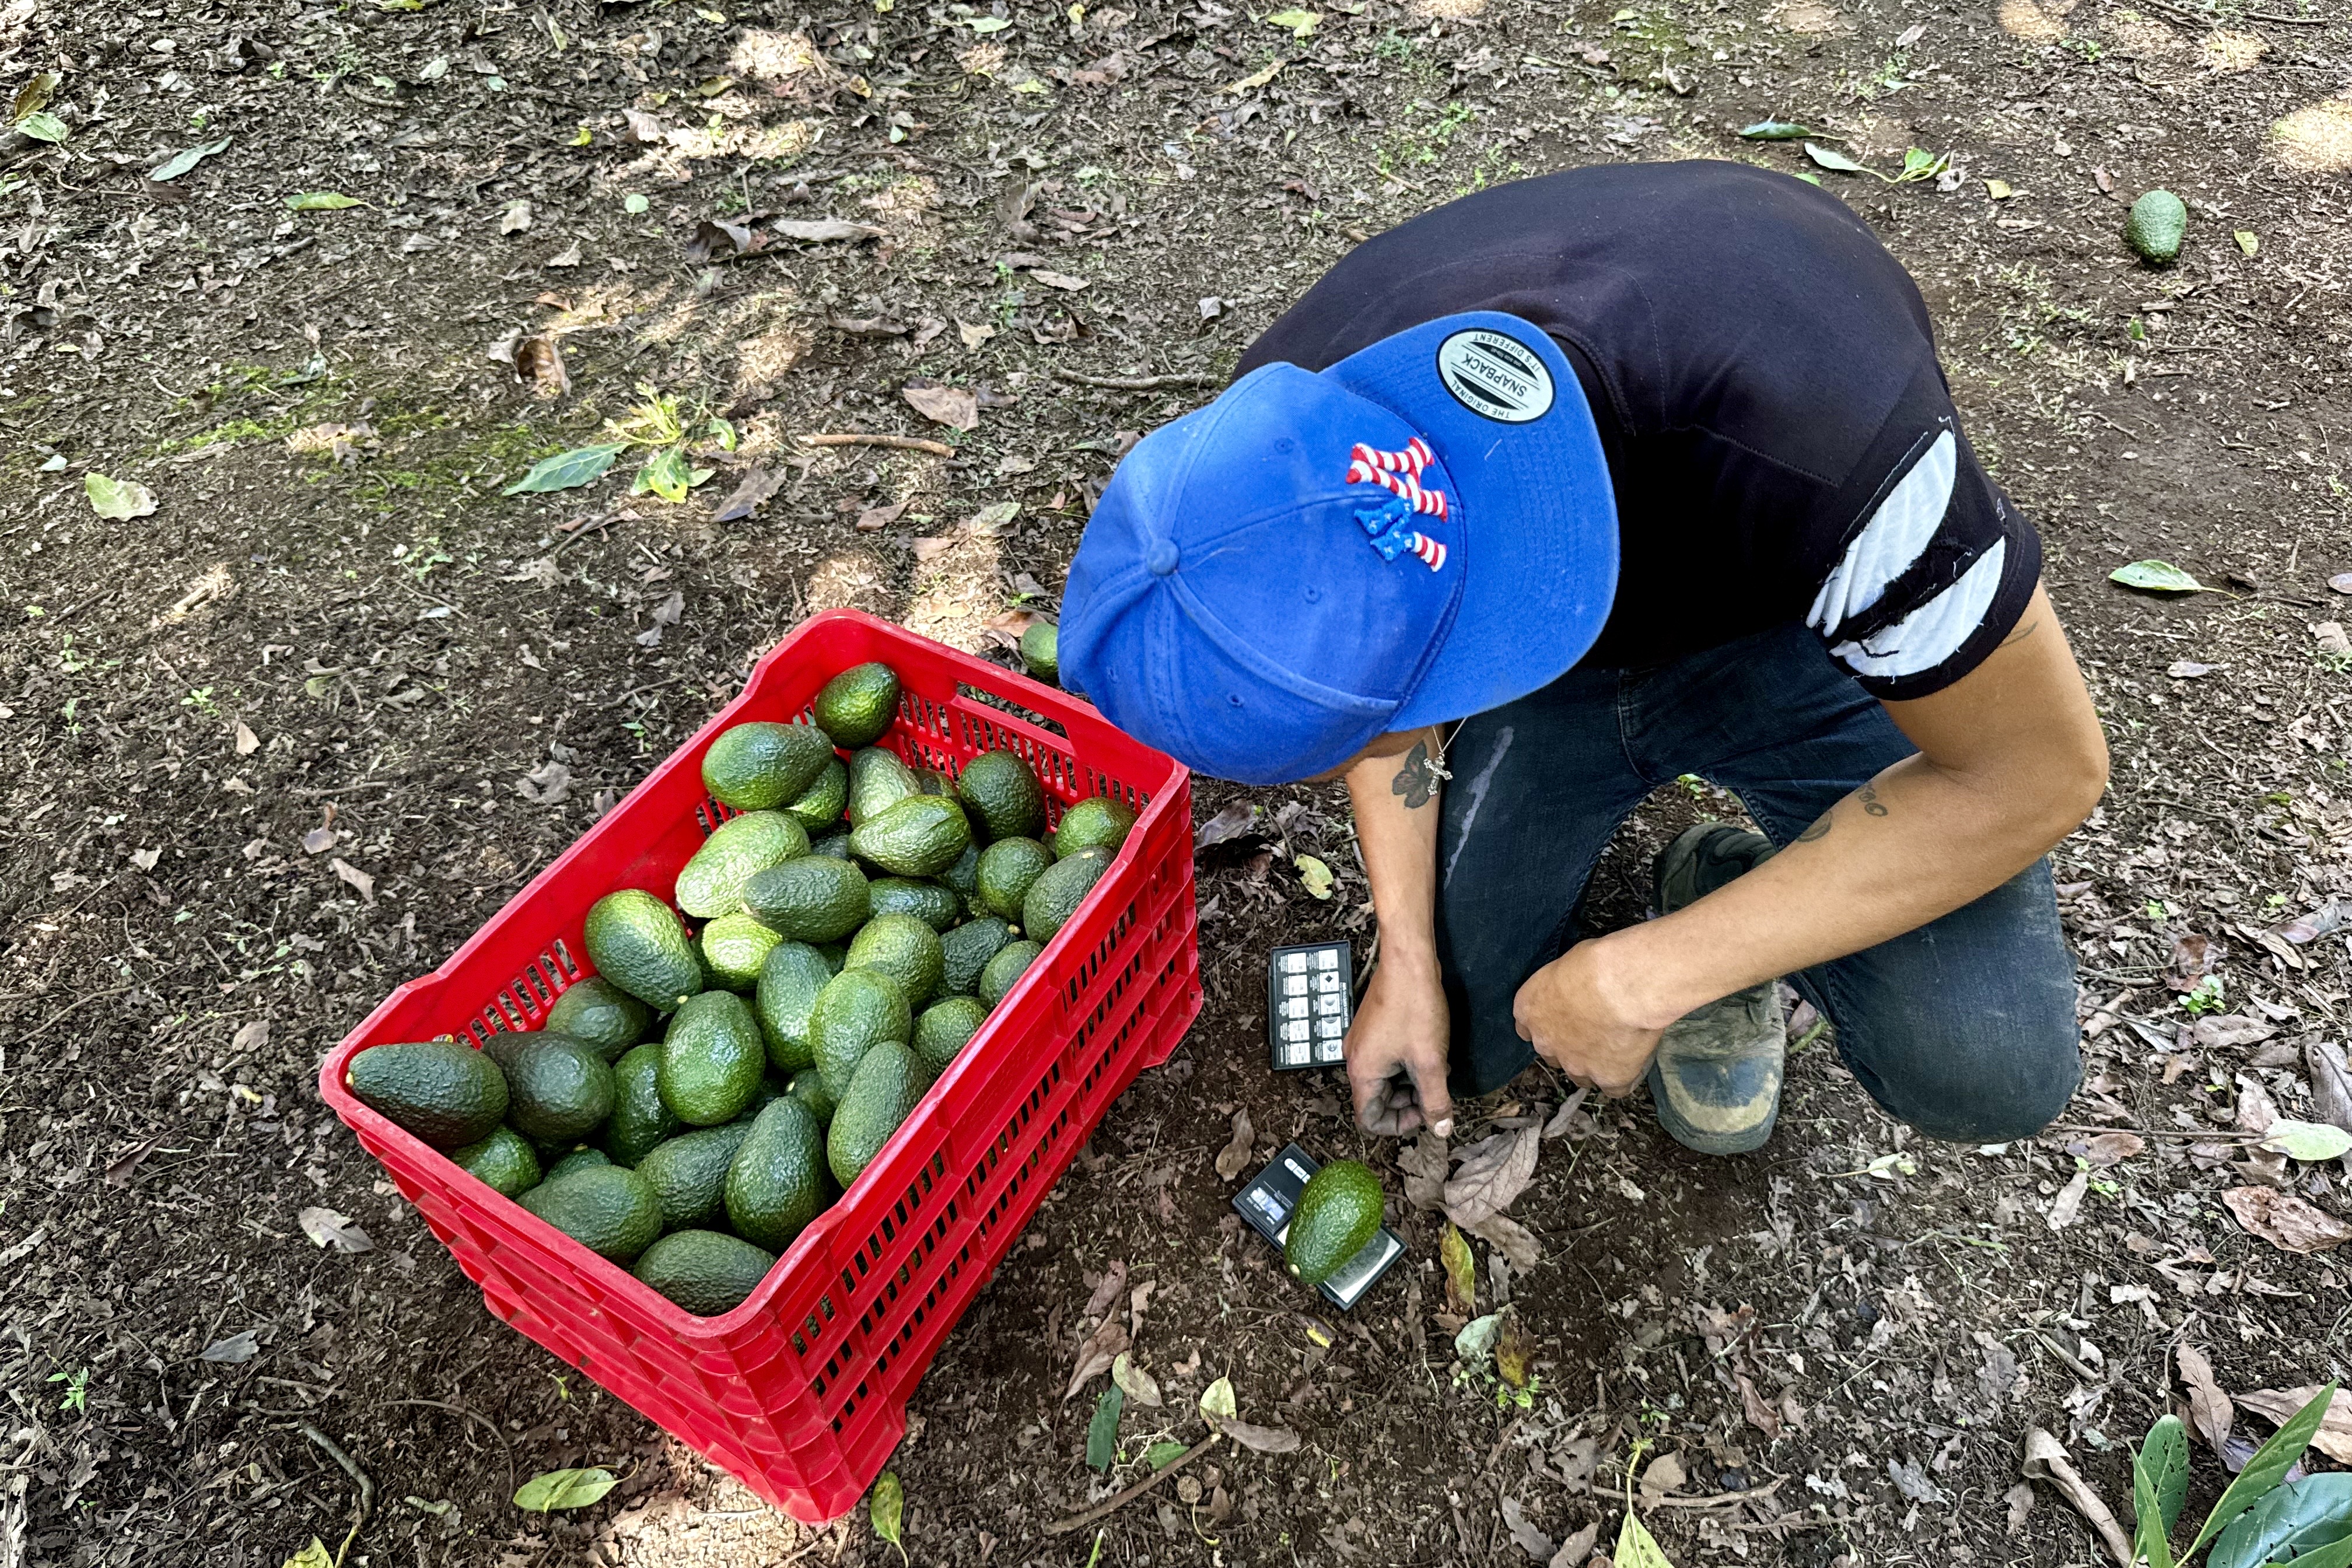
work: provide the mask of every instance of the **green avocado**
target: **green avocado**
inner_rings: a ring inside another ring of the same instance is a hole
[[[530,1142],[511,1129],[501,1125],[486,1139],[451,1152],[448,1158],[457,1165],[506,1197],[514,1198],[537,1184],[542,1178],[539,1160]]]
[[[694,1126],[716,1126],[736,1119],[757,1091],[768,1060],[759,1025],[749,1005],[730,992],[705,992],[682,1005],[671,1020],[663,1043],[657,1083],[661,1100],[682,1121]]]
[[[636,1260],[634,1276],[689,1313],[708,1317],[721,1315],[740,1305],[755,1290],[777,1259],[772,1254],[741,1238],[713,1230],[678,1230],[656,1239]]]
[[[1035,838],[1045,828],[1045,800],[1041,783],[1030,764],[1013,751],[996,750],[982,753],[966,763],[956,785],[956,794],[977,826],[991,840],[1014,837]]]
[[[1286,1268],[1291,1274],[1308,1285],[1319,1284],[1362,1250],[1380,1229],[1384,1201],[1378,1177],[1369,1167],[1355,1160],[1337,1159],[1322,1166],[1309,1178],[1300,1194],[1290,1220],[1284,1248]]]
[[[925,1010],[915,1022],[911,1047],[921,1063],[934,1074],[943,1072],[985,1021],[989,1009],[975,997],[959,994],[940,1000]]]
[[[784,807],[813,837],[842,820],[848,800],[848,776],[846,764],[835,756],[828,760],[814,783]]]
[[[937,880],[962,899],[966,910],[973,909],[977,889],[977,868],[981,847],[976,844],[968,844],[965,849],[949,868],[937,874]]]
[[[595,1048],[565,1036],[541,1032],[514,1037],[523,1042],[506,1065],[509,1099],[509,1116],[515,1129],[538,1142],[572,1145],[603,1125],[615,1106],[616,1089],[613,1070]]]
[[[1022,975],[1042,952],[1042,945],[1034,941],[1026,939],[1010,942],[996,952],[983,967],[978,984],[978,996],[982,1003],[992,1008],[1003,999]]]
[[[706,924],[698,941],[703,962],[718,987],[748,994],[755,986],[765,958],[783,939],[779,933],[747,912],[738,911],[713,919]]]
[[[346,1079],[352,1093],[362,1101],[428,1144],[446,1151],[484,1141],[500,1125],[509,1106],[509,1086],[496,1060],[481,1052],[452,1041],[378,1045],[357,1053],[351,1060]]]
[[[806,829],[794,816],[781,811],[748,812],[720,824],[678,873],[676,883],[677,903],[688,915],[705,920],[735,912],[742,908],[746,885],[754,874],[806,854],[810,847]]]
[[[1008,921],[1019,921],[1027,889],[1045,869],[1056,863],[1054,855],[1034,838],[1007,836],[990,844],[981,854],[977,869],[975,896],[979,906]]]
[[[886,664],[872,662],[852,668],[833,678],[820,690],[814,703],[814,722],[842,749],[850,750],[869,745],[887,731],[897,716],[902,689],[899,676]]]
[[[2143,258],[2158,265],[2169,263],[2178,258],[2185,238],[2189,212],[2181,198],[2168,190],[2157,189],[2145,193],[2134,202],[2128,213],[2125,232],[2127,242]]]
[[[822,1074],[813,1066],[793,1075],[788,1090],[789,1096],[803,1104],[821,1125],[828,1123],[835,1108],[835,1101],[824,1086]]]
[[[952,890],[938,882],[895,877],[876,878],[870,885],[871,913],[876,917],[893,913],[909,915],[921,920],[936,931],[944,931],[954,925],[962,913],[961,901]]]
[[[615,1164],[579,1169],[559,1180],[544,1182],[523,1194],[519,1200],[521,1206],[604,1258],[625,1264],[642,1253],[661,1233],[661,1207],[654,1190],[633,1170]]]
[[[938,992],[943,995],[971,995],[976,994],[981,973],[988,963],[1012,938],[1010,925],[994,915],[983,915],[941,934],[942,971]]]
[[[714,800],[740,811],[765,811],[788,805],[808,790],[834,757],[834,746],[818,729],[806,725],[761,721],[737,724],[719,733],[705,754],[701,768],[704,784]]]
[[[827,1129],[825,1147],[828,1163],[835,1179],[845,1190],[854,1183],[915,1108],[924,1092],[927,1076],[908,1046],[893,1040],[874,1045],[858,1061]]]
[[[845,826],[812,841],[810,857],[845,860],[850,858],[849,839],[851,832]]]
[[[607,981],[659,1011],[667,1011],[704,987],[704,972],[698,952],[675,910],[652,894],[635,889],[616,891],[598,900],[590,910],[583,927],[583,944],[591,963]]]
[[[1040,620],[1033,622],[1024,632],[1019,642],[1019,649],[1026,672],[1033,678],[1047,685],[1059,687],[1057,627],[1054,623]]]
[[[1067,858],[1087,848],[1100,848],[1115,856],[1136,822],[1136,813],[1123,803],[1108,796],[1091,796],[1072,805],[1064,813],[1056,828],[1053,847],[1058,858]]]
[[[772,951],[762,964],[753,1003],[771,1065],[780,1072],[797,1073],[814,1064],[811,1042],[812,1022],[819,995],[835,973],[811,946],[796,942],[784,942]]]
[[[572,1149],[546,1167],[544,1179],[553,1180],[590,1166],[610,1164],[614,1163],[604,1150],[591,1147]]]
[[[636,1173],[652,1187],[660,1205],[664,1230],[672,1231],[698,1227],[719,1221],[724,1214],[723,1191],[730,1164],[753,1123],[739,1121],[691,1131],[661,1143],[636,1164]]]
[[[746,888],[745,906],[747,913],[788,940],[813,943],[831,942],[847,935],[868,919],[872,911],[870,885],[863,870],[848,860],[812,854],[755,874]]]
[[[609,1064],[643,1039],[654,1016],[647,1005],[600,976],[588,976],[573,984],[560,995],[546,1015],[544,1029],[568,1036],[596,1049]]]
[[[919,795],[898,800],[877,813],[865,817],[851,830],[851,854],[900,878],[930,877],[950,868],[971,842],[971,827],[961,806],[953,799]]]
[[[1108,853],[1084,851],[1061,859],[1039,875],[1024,894],[1020,922],[1024,934],[1042,943],[1049,942],[1074,913],[1109,866]]]
[[[631,1049],[614,1065],[615,1105],[603,1132],[603,1147],[614,1163],[632,1168],[656,1146],[683,1131],[685,1124],[670,1110],[659,1095],[658,1076],[666,1047],[660,1041],[648,1041]]]
[[[910,914],[877,914],[853,937],[845,961],[844,971],[874,970],[889,975],[898,984],[910,1008],[922,1006],[936,993],[943,973],[944,960],[941,938],[929,924]]]
[[[847,767],[848,779],[847,818],[852,827],[903,799],[921,793],[915,774],[897,753],[879,748],[867,748],[853,753]]]
[[[885,973],[870,969],[846,969],[828,982],[819,995],[811,1024],[811,1042],[814,1063],[837,1104],[860,1058],[877,1043],[908,1041],[912,1023],[910,1005],[898,984]]]
[[[781,1252],[824,1205],[824,1134],[820,1121],[800,1100],[788,1096],[772,1103],[751,1125],[725,1174],[723,1198],[727,1218],[738,1234],[757,1244]]]

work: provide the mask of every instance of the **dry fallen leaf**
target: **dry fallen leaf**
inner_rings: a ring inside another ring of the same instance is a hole
[[[2047,1481],[2092,1525],[2117,1563],[2127,1568],[2137,1557],[2110,1509],[2074,1468],[2064,1447],[2048,1433],[2038,1427],[2030,1429],[2024,1442],[2021,1472],[2027,1479]]]
[[[1228,1182],[1235,1180],[1251,1161],[1255,1137],[1254,1129],[1244,1108],[1234,1112],[1232,1123],[1232,1137],[1227,1146],[1216,1155],[1214,1164],[1220,1177]]]
[[[2338,1463],[2352,1463],[2352,1392],[2338,1388],[2335,1394],[2312,1443]],[[2255,1390],[2238,1395],[2237,1404],[2281,1426],[2318,1395],[2321,1384],[2295,1388]]]
[[[2313,1110],[2316,1119],[2352,1132],[2352,1068],[2348,1068],[2343,1049],[2333,1043],[2314,1039],[2305,1045],[2305,1061],[2311,1086]]]
[[[1083,1319],[1097,1319],[1108,1314],[1127,1289],[1129,1267],[1124,1259],[1113,1259],[1107,1266],[1104,1273],[1095,1288],[1081,1315]]]
[[[1549,1561],[1547,1568],[1584,1568],[1591,1560],[1599,1537],[1600,1522],[1594,1520],[1570,1536],[1563,1542]]]
[[[1533,1234],[1507,1215],[1496,1214],[1488,1216],[1471,1228],[1471,1233],[1488,1242],[1503,1254],[1514,1268],[1524,1272],[1536,1267],[1541,1260],[1541,1247]]]
[[[570,797],[572,786],[572,772],[566,764],[559,761],[550,760],[517,782],[516,790],[526,800],[543,805],[560,805]]]
[[[517,378],[530,387],[535,398],[551,400],[571,391],[571,379],[559,344],[552,336],[526,337],[515,342],[512,363]]]
[[[777,234],[793,240],[812,243],[849,240],[854,241],[882,237],[885,231],[877,227],[840,219],[827,218],[810,220],[778,219],[771,226]]]
[[[2229,1395],[2217,1384],[2207,1355],[2200,1349],[2183,1343],[2175,1350],[2180,1378],[2189,1390],[2189,1406],[2191,1423],[2218,1455],[2225,1451],[2234,1422],[2234,1409]]]
[[[1506,1496],[1500,1503],[1501,1517],[1510,1537],[1529,1558],[1539,1563],[1548,1563],[1555,1551],[1550,1537],[1527,1519],[1523,1507],[1517,1499]]]
[[[1654,1507],[1659,1500],[1680,1489],[1687,1479],[1685,1468],[1678,1453],[1668,1453],[1653,1459],[1642,1473],[1639,1485],[1644,1502]]]
[[[236,723],[234,744],[236,754],[242,756],[250,755],[259,748],[260,742],[254,731],[244,721],[240,721]]]
[[[2053,1231],[2061,1230],[2077,1219],[2087,1188],[2089,1173],[2086,1169],[2078,1171],[2055,1196],[2047,1215],[2047,1224]]]
[[[749,471],[733,492],[730,494],[712,515],[711,521],[718,522],[738,521],[751,516],[780,489],[787,477],[783,471],[755,468]]]
[[[1149,1373],[1134,1364],[1129,1353],[1123,1352],[1114,1358],[1111,1369],[1112,1380],[1130,1403],[1152,1408],[1161,1407],[1162,1397],[1157,1382]]]
[[[232,1364],[241,1364],[254,1358],[258,1350],[257,1331],[249,1329],[212,1342],[199,1352],[199,1359],[207,1362]]]
[[[977,429],[979,423],[978,399],[975,394],[968,389],[925,384],[910,383],[901,389],[903,397],[917,412],[936,422],[960,431],[968,432]]]
[[[1404,1177],[1403,1186],[1406,1198],[1418,1210],[1436,1210],[1443,1206],[1444,1187],[1450,1164],[1446,1139],[1424,1129],[1415,1140],[1399,1150],[1395,1159]]]
[[[1258,809],[1255,803],[1244,801],[1228,805],[1196,831],[1196,850],[1204,850],[1240,837],[1255,825]]]
[[[2352,1239],[2352,1226],[2300,1198],[2270,1187],[2248,1185],[2229,1189],[2221,1195],[2223,1203],[2244,1228],[2284,1251],[2308,1255],[2330,1250]]]
[[[309,1205],[298,1211],[298,1223],[306,1236],[320,1247],[331,1247],[348,1254],[366,1253],[373,1248],[371,1237],[346,1216],[328,1208]]]
[[[330,859],[330,868],[338,879],[356,890],[366,903],[372,905],[375,900],[373,877],[340,858]]]
[[[1493,1135],[1465,1151],[1461,1166],[1444,1188],[1444,1209],[1456,1224],[1474,1230],[1482,1221],[1507,1209],[1532,1181],[1541,1144],[1541,1129],[1531,1126]]]
[[[860,510],[854,526],[860,531],[878,531],[896,521],[912,503],[908,500]]]
[[[1233,1441],[1258,1452],[1277,1454],[1293,1452],[1300,1447],[1300,1438],[1295,1431],[1283,1427],[1265,1427],[1227,1417],[1217,1422],[1218,1429]]]
[[[305,852],[314,855],[323,853],[333,847],[337,839],[337,834],[331,826],[322,826],[304,833],[299,844]]]
[[[1065,1400],[1074,1396],[1093,1377],[1109,1371],[1118,1357],[1129,1349],[1129,1339],[1124,1324],[1116,1317],[1106,1318],[1081,1346],[1072,1378],[1065,1395]]]
[[[2126,1132],[2109,1132],[2095,1136],[2088,1141],[2085,1156],[2094,1167],[2108,1167],[2144,1152],[2146,1141],[2137,1135]]]
[[[1475,1313],[1475,1295],[1476,1268],[1475,1257],[1460,1229],[1449,1221],[1441,1235],[1440,1258],[1444,1271],[1446,1306],[1448,1311],[1465,1321]]]
[[[1741,1394],[1744,1416],[1748,1423],[1765,1435],[1768,1442],[1777,1442],[1781,1436],[1782,1423],[1780,1413],[1761,1398],[1750,1376],[1744,1373],[1735,1373],[1735,1381]]]

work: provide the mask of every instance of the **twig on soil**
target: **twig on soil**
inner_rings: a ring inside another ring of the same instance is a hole
[[[1045,1534],[1055,1535],[1078,1530],[1107,1516],[1151,1489],[1183,1468],[1219,1441],[1223,1434],[1213,1432],[1155,1473],[1101,1503],[1079,1514],[1052,1522],[1045,1527]]]
[[[2093,1133],[2126,1132],[2144,1137],[2191,1139],[2204,1141],[2257,1142],[2263,1134],[2235,1129],[2187,1130],[2057,1122],[2047,1124],[2044,1131]]]
[[[134,984],[102,992],[87,994],[69,1004],[23,1037],[19,1043],[26,1043],[39,1037],[87,1002],[120,995],[139,987]]]
[[[803,444],[821,447],[868,446],[920,452],[941,457],[953,457],[953,448],[943,443],[929,439],[891,435],[857,433],[828,433],[803,436],[799,438]]]
[[[334,1558],[334,1568],[341,1568],[349,1551],[372,1513],[374,1498],[374,1484],[342,1448],[314,1426],[305,1423],[299,1426],[299,1432],[327,1453],[357,1484],[360,1493],[356,1518]]]
[[[1171,387],[1189,387],[1218,384],[1221,378],[1209,374],[1186,373],[1122,377],[1096,376],[1069,371],[1057,370],[1052,373],[1056,379],[1090,387],[1125,391],[1147,391]]]
[[[1728,1506],[1742,1502],[1759,1500],[1770,1497],[1785,1481],[1787,1478],[1779,1478],[1767,1486],[1737,1492],[1727,1492],[1696,1498],[1685,1498],[1669,1496],[1645,1500],[1654,1507],[1694,1508],[1713,1508]]]
[[[553,544],[547,557],[551,561],[571,543],[601,531],[617,519],[618,512],[605,514],[584,522]]]

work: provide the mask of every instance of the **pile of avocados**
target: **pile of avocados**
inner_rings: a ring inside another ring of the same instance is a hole
[[[537,1032],[494,1034],[479,1051],[453,1041],[378,1045],[352,1058],[352,1092],[489,1185],[698,1315],[724,1313],[747,1298],[798,1232],[855,1181],[1099,879],[1135,822],[1129,808],[1105,795],[1074,804],[1047,833],[1045,792],[1034,770],[1012,751],[982,752],[951,779],[877,745],[898,713],[900,679],[887,665],[868,662],[836,676],[815,699],[813,723],[746,722],[721,731],[704,757],[703,780],[712,798],[733,810],[677,876],[673,904],[643,889],[608,894],[587,913],[583,946],[595,973],[564,991]]]

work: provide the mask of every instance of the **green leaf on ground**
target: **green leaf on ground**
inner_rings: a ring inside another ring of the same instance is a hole
[[[2330,1407],[2338,1384],[2330,1380],[2304,1408],[2287,1420],[2250,1458],[2217,1502],[2186,1555],[2192,1555],[2241,1514],[2273,1491],[2312,1441]]]
[[[540,460],[524,477],[500,493],[507,495],[550,492],[583,487],[601,478],[611,467],[625,444],[607,444],[569,450]]]
[[[983,37],[1007,29],[1013,26],[1011,20],[994,16],[983,16],[972,19],[968,25],[974,34]]]
[[[93,511],[99,518],[120,521],[146,516],[157,510],[157,500],[147,488],[134,481],[118,480],[103,474],[91,472],[85,475],[85,490]]]
[[[1812,128],[1799,122],[1765,120],[1741,128],[1738,133],[1740,138],[1754,141],[1781,141],[1804,139],[1813,134]]]
[[[2168,1539],[2178,1523],[2185,1500],[2189,1475],[2189,1457],[2185,1427],[2179,1416],[2168,1414],[2153,1424],[2137,1462],[2147,1468],[2160,1513],[2163,1532]]]
[[[2295,1568],[2340,1568],[2352,1559],[2352,1473],[2336,1472],[2311,1476],[2272,1491],[2219,1534],[2208,1561],[2209,1568],[2257,1568],[2261,1564],[2292,1562]]]
[[[2315,1163],[2336,1159],[2352,1150],[2352,1134],[2329,1123],[2290,1121],[2274,1121],[2258,1143],[2261,1148],[2303,1162]]]
[[[2110,580],[2132,588],[2158,593],[2188,593],[2210,591],[2189,573],[2161,560],[2145,559],[2128,563],[2110,573]]]
[[[334,1559],[319,1538],[314,1536],[306,1546],[297,1551],[286,1560],[283,1568],[333,1568]]]
[[[1287,9],[1271,14],[1263,19],[1270,26],[1289,29],[1295,38],[1303,40],[1315,32],[1322,18],[1319,13],[1299,9]]]
[[[2137,1556],[2145,1561],[2146,1568],[2174,1568],[2169,1544],[2169,1525],[2159,1497],[2154,1467],[2163,1462],[2153,1433],[2140,1454],[2135,1456],[2132,1475],[2134,1521],[2132,1546]],[[2168,1415],[2163,1419],[2174,1422],[2177,1435],[2178,1420]]]
[[[333,191],[315,191],[294,194],[286,198],[286,205],[289,211],[305,212],[342,210],[367,205],[361,199]]]
[[[28,114],[15,122],[13,129],[32,139],[53,144],[62,142],[68,134],[68,127],[56,116],[43,110]]]
[[[1087,1439],[1087,1461],[1097,1472],[1108,1471],[1116,1456],[1118,1428],[1126,1400],[1125,1393],[1114,1383],[1104,1391],[1089,1422]]]
[[[681,447],[669,447],[658,451],[641,467],[632,482],[631,493],[635,495],[651,492],[672,503],[684,501],[691,489],[708,481],[713,475],[714,469],[689,468]]]
[[[527,1511],[548,1512],[588,1507],[602,1499],[616,1484],[617,1477],[604,1468],[576,1468],[541,1473],[525,1481],[514,1495],[514,1505]]]
[[[1216,1420],[1234,1418],[1238,1414],[1234,1390],[1228,1377],[1220,1376],[1202,1392],[1199,1404],[1202,1415],[1213,1424]]]
[[[1615,1568],[1673,1568],[1671,1562],[1636,1514],[1628,1508],[1612,1556]]]
[[[1300,855],[1296,858],[1296,865],[1306,890],[1318,900],[1328,900],[1332,894],[1333,875],[1327,863],[1313,856]]]
[[[1804,145],[1804,152],[1818,166],[1838,172],[1865,174],[1873,172],[1865,165],[1838,151],[1807,140]]]
[[[225,136],[217,141],[184,149],[150,172],[146,178],[156,183],[168,183],[192,171],[205,159],[227,149],[234,138]]]
[[[893,1471],[885,1470],[876,1480],[869,1498],[869,1518],[877,1538],[899,1550],[903,1563],[908,1560],[902,1540],[904,1499],[902,1484]]]
[[[1165,1468],[1188,1451],[1188,1446],[1181,1442],[1165,1440],[1150,1445],[1145,1456],[1146,1461],[1155,1472]]]
[[[631,194],[624,197],[624,211],[631,216],[641,216],[648,211],[650,205],[649,197],[641,194]]]

